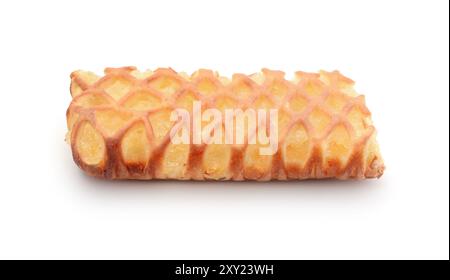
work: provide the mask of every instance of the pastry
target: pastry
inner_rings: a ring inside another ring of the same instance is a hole
[[[376,139],[376,132],[363,96],[356,93],[353,88],[354,82],[335,71],[314,73],[296,72],[293,80],[286,80],[283,72],[265,69],[252,75],[235,74],[229,79],[209,70],[199,70],[192,74],[178,73],[171,69],[160,69],[142,72],[133,67],[107,68],[103,77],[87,71],[76,71],[71,74],[71,89],[72,100],[67,112],[68,133],[66,139],[70,144],[74,160],[78,166],[88,174],[106,179],[165,179],[188,180],[277,180],[334,178],[341,179],[358,179],[380,177],[385,169]],[[253,113],[252,117],[246,115],[238,121],[237,113]]]

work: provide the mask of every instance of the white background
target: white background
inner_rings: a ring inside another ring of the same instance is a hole
[[[330,259],[449,259],[449,24],[448,1],[154,1],[4,1],[0,1],[0,124],[0,258],[149,258]],[[70,102],[69,73],[77,69],[93,70],[100,73],[105,66],[135,65],[142,69],[171,66],[174,70],[191,72],[199,68],[213,68],[228,76],[234,72],[253,73],[263,67],[282,70],[290,74],[297,70],[311,71],[337,69],[357,82],[357,90],[365,95],[376,126],[387,169],[382,179],[357,182],[315,181],[280,183],[113,182],[87,178],[73,163],[69,146],[65,144],[65,111]]]

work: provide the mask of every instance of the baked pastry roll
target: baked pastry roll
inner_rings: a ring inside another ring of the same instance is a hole
[[[178,73],[171,69],[160,69],[142,72],[133,67],[107,68],[103,77],[84,71],[76,71],[71,74],[71,90],[72,100],[67,112],[68,133],[66,139],[70,144],[75,163],[88,174],[103,178],[116,179],[235,180],[259,180],[320,179],[324,178],[357,179],[380,177],[383,173],[384,166],[376,139],[376,132],[363,96],[356,93],[353,88],[354,82],[335,71],[314,73],[296,72],[294,80],[286,80],[283,72],[264,69],[259,73],[250,75],[234,74],[230,80],[210,70],[199,70],[193,74]]]

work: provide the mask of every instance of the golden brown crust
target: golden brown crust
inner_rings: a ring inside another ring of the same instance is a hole
[[[210,70],[200,70],[190,76],[180,74],[170,69],[158,69],[154,72],[142,73],[131,67],[105,69],[105,76],[100,78],[82,71],[71,73],[71,92],[73,99],[67,111],[70,141],[74,160],[78,166],[88,174],[101,178],[118,179],[237,180],[286,180],[331,178],[344,179],[356,179],[380,177],[385,169],[375,138],[375,131],[363,96],[353,96],[352,86],[354,82],[336,71],[315,73],[296,72],[296,81],[285,80],[283,72],[263,69],[261,74],[249,75],[235,74],[231,81],[226,81]],[[170,141],[168,133],[160,137],[149,119],[156,114],[179,107],[183,98],[201,100],[206,108],[220,108],[222,100],[244,109],[267,103],[285,113],[288,120],[280,133],[277,154],[263,159],[269,161],[268,168],[257,163],[244,164],[248,145],[230,145],[225,147],[231,149],[228,167],[223,174],[209,173],[205,166],[205,150],[208,145],[189,145],[187,160],[176,170],[182,173],[167,173],[164,166],[172,167],[173,162],[167,164]],[[289,161],[283,151],[285,140],[298,124],[306,131],[309,156],[304,165]],[[136,145],[149,151],[149,157],[142,161],[139,153],[127,155],[133,160],[124,160],[123,138],[137,122],[143,124],[145,139],[137,139]],[[82,141],[92,141],[104,141],[105,151],[100,161],[93,164],[86,164],[78,149],[92,149],[94,154],[101,150],[77,146]],[[351,139],[339,146],[330,136],[337,132],[337,126]],[[80,127],[87,123],[93,127],[92,135],[79,135]],[[334,147],[340,153],[338,157],[327,156]],[[108,118],[118,118],[111,125]],[[351,113],[356,115],[352,120]]]

